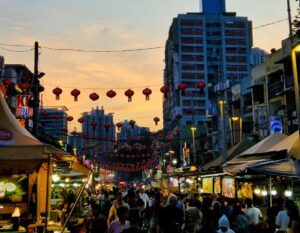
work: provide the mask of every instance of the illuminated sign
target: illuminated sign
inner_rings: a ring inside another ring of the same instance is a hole
[[[283,129],[281,117],[277,116],[270,116],[270,130],[271,134],[272,134],[276,132],[278,132],[282,133],[283,131]]]
[[[16,107],[15,114],[16,118],[24,119],[31,118],[33,115],[33,108],[29,106],[31,105],[28,103],[33,100],[33,96],[31,95],[20,95],[16,96]]]

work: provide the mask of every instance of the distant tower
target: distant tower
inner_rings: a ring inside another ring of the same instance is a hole
[[[222,13],[226,12],[226,7],[225,0],[200,0],[200,10],[202,5],[202,10],[205,15],[218,15]]]

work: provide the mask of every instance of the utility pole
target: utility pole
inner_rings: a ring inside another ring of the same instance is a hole
[[[287,0],[287,6],[288,16],[289,30],[289,35],[291,38],[292,34],[292,24],[291,15],[290,0]]]
[[[37,137],[38,135],[38,130],[39,112],[39,102],[40,104],[39,95],[39,84],[40,84],[39,80],[38,65],[39,51],[39,47],[38,42],[35,42],[34,47],[34,65],[33,84],[32,91],[33,89],[33,116],[32,120],[33,126],[32,131],[33,135]]]

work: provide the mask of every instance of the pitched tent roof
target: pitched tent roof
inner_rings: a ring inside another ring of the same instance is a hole
[[[280,176],[295,177],[299,177],[300,175],[300,159],[296,160],[292,159],[289,158],[284,160],[272,161],[268,163],[263,164],[259,164],[249,168],[251,170],[261,173],[272,175]]]
[[[293,158],[300,159],[300,135],[298,130],[291,135],[287,137],[275,145],[273,147],[269,148],[268,152],[276,151],[287,150],[289,157]]]
[[[277,132],[265,138],[261,141],[251,147],[240,154],[241,155],[252,154],[259,153],[263,153],[269,151],[269,149],[284,139],[288,137],[287,135]]]
[[[0,145],[0,173],[5,170],[7,173],[9,168],[15,171],[20,170],[21,171],[31,170],[36,167],[40,164],[41,160],[46,160],[50,154],[56,156],[60,156],[68,153],[58,149],[51,145],[42,143],[32,135],[24,128],[20,125],[18,121],[12,113],[9,108],[2,94],[0,92],[0,129],[8,131],[13,134],[13,138],[8,145]],[[9,161],[9,166],[7,165],[6,161]]]

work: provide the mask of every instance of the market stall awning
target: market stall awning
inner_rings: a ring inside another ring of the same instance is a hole
[[[269,152],[276,151],[287,150],[289,157],[297,159],[300,159],[300,138],[299,131],[296,131],[291,135],[287,137],[272,147],[268,150]]]
[[[271,161],[276,161],[284,159],[288,158],[287,157],[287,152],[288,151],[285,150],[281,151],[263,153],[259,153],[251,155],[241,155],[234,158],[223,165],[223,171],[228,174],[234,176],[240,173],[245,173],[249,167],[263,163]]]
[[[267,174],[277,176],[297,177],[300,177],[300,160],[298,159],[292,159],[288,158],[290,159],[281,160],[273,162],[273,161],[264,164],[260,164],[250,167],[249,169],[259,173]]]
[[[241,155],[252,154],[259,153],[263,153],[269,151],[269,149],[284,139],[288,137],[287,135],[277,132],[265,138],[261,141],[257,143],[248,149],[241,153]]]
[[[58,156],[67,154],[66,152],[62,151],[51,145],[47,144],[41,142],[27,131],[24,127],[23,128],[10,110],[2,94],[0,92],[0,161],[7,160],[20,160],[39,159],[43,160],[47,158],[49,154]]]

